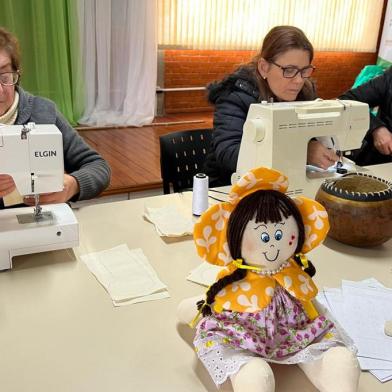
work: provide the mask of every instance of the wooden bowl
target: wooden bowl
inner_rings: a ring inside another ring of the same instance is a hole
[[[343,243],[359,247],[369,247],[378,245],[384,243],[392,237],[392,183],[383,179],[364,173],[351,173],[336,179],[325,180],[319,189],[316,196],[316,200],[326,208],[329,217],[330,227],[329,236],[334,239]]]

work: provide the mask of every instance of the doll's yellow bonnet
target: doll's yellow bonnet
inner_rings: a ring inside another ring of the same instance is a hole
[[[212,264],[223,266],[227,265],[233,261],[229,251],[226,236],[227,225],[231,213],[242,199],[252,193],[259,190],[274,190],[285,193],[288,187],[288,178],[279,171],[263,167],[250,170],[232,187],[228,197],[229,202],[222,202],[214,205],[204,212],[194,227],[194,239],[199,256]],[[305,228],[305,240],[301,252],[306,253],[321,243],[325,238],[329,229],[328,216],[323,206],[317,202],[304,196],[298,196],[292,199],[296,204],[302,216]]]

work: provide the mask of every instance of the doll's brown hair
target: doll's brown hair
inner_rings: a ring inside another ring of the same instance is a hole
[[[231,214],[229,218],[227,230],[227,240],[231,256],[234,260],[242,258],[241,253],[242,238],[247,224],[249,221],[255,218],[256,222],[269,222],[276,223],[281,221],[282,217],[287,218],[292,215],[298,224],[298,242],[295,253],[299,253],[303,247],[305,236],[304,224],[300,213],[293,200],[281,192],[273,190],[260,190],[250,194],[241,200]],[[211,306],[215,300],[215,296],[225,287],[246,277],[247,270],[238,268],[233,273],[222,278],[213,284],[206,293],[206,300],[199,301],[197,304],[198,309],[202,311],[203,316],[211,315]],[[243,264],[247,264],[244,260]]]

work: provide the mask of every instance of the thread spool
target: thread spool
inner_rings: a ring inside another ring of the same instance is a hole
[[[200,216],[208,207],[208,176],[203,173],[197,173],[193,178],[193,185],[192,208],[192,213],[196,216]]]

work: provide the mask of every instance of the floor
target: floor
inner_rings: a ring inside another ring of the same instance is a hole
[[[94,127],[90,128],[82,127],[76,128],[82,137],[107,160],[112,170],[112,176],[110,185],[106,191],[101,195],[100,202],[162,194],[162,182],[160,172],[159,136],[172,132],[194,129],[212,127],[212,112],[205,113],[189,113],[170,115],[163,117],[156,118],[151,125],[142,127],[118,127],[114,128],[108,127]]]

